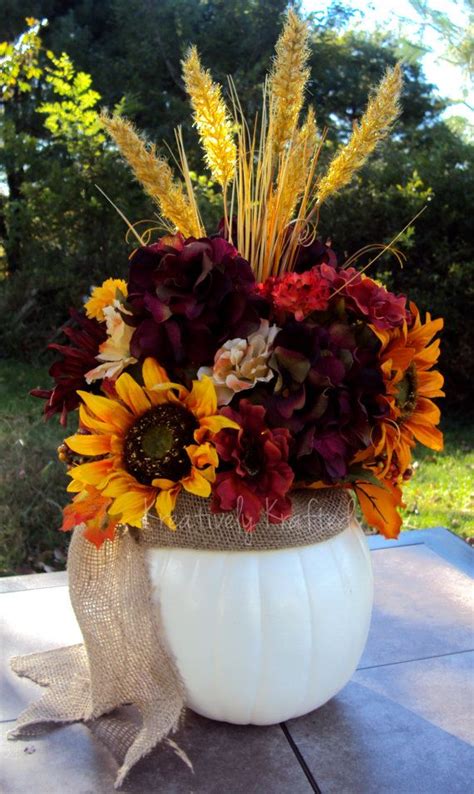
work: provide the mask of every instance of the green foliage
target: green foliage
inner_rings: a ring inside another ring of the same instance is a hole
[[[45,68],[46,82],[52,89],[54,100],[42,102],[37,108],[37,112],[45,115],[44,125],[56,140],[66,143],[68,152],[73,156],[78,154],[78,148],[87,145],[87,156],[100,156],[106,137],[102,129],[97,105],[102,96],[92,88],[92,77],[84,72],[76,71],[72,62],[65,52],[58,58],[49,50],[46,55],[52,65]]]
[[[0,197],[0,258],[4,249],[4,272],[9,274],[0,285],[0,311],[7,320],[1,342],[4,355],[23,355],[35,360],[44,344],[67,315],[67,305],[80,302],[91,285],[110,275],[119,276],[126,272],[127,256],[123,223],[94,187],[98,184],[132,222],[154,218],[154,209],[104,138],[97,121],[98,104],[121,108],[154,142],[173,142],[173,126],[182,125],[201,210],[210,229],[219,221],[220,209],[214,186],[206,178],[180,74],[180,61],[191,41],[198,45],[203,61],[224,84],[231,73],[250,117],[260,102],[262,80],[270,62],[287,0],[164,0],[160,2],[117,0],[73,0],[65,5],[45,0],[30,0],[31,15],[50,18],[47,26],[30,20],[28,30],[15,40],[24,27],[22,2],[7,0],[3,22],[10,41],[2,46],[6,91],[0,123],[4,144],[0,159],[8,194]],[[396,243],[408,259],[403,270],[385,256],[371,272],[388,279],[393,289],[407,292],[423,309],[446,317],[442,364],[446,377],[450,408],[468,406],[474,373],[467,326],[474,313],[474,249],[467,208],[474,200],[473,148],[456,128],[439,120],[446,103],[436,97],[416,61],[406,62],[403,113],[395,133],[348,189],[322,209],[319,231],[343,257],[371,243],[389,242],[408,223],[409,227]],[[315,106],[320,127],[328,126],[328,139],[322,160],[326,162],[363,112],[370,89],[396,60],[399,43],[380,33],[368,36],[350,29],[351,14],[342,3],[333,3],[328,12],[311,14],[311,80],[307,97]],[[408,222],[426,205],[427,209],[415,223]],[[12,81],[22,85],[21,90],[11,90]]]
[[[27,28],[23,34],[13,43],[6,41],[0,42],[0,97],[2,102],[10,101],[20,94],[32,92],[35,82],[42,76],[42,69],[39,62],[39,57],[41,46],[41,39],[39,33],[43,23],[33,18],[26,18]]]
[[[2,326],[2,355],[17,355],[35,358],[67,318],[68,306],[80,304],[92,285],[101,281],[110,273],[120,276],[126,271],[126,248],[123,241],[125,226],[96,188],[96,184],[120,203],[120,196],[125,192],[128,212],[133,217],[140,216],[146,203],[116,154],[107,143],[98,114],[100,95],[92,86],[91,76],[75,67],[68,55],[55,56],[53,52],[42,48],[39,36],[28,36],[28,31],[11,46],[10,59],[17,57],[28,63],[36,63],[37,69],[28,71],[31,91],[16,91],[3,102],[4,113],[0,120],[4,146],[0,156],[0,165],[5,173],[9,194],[1,200],[0,230],[6,255],[0,289],[0,311],[9,321]],[[114,246],[123,248],[123,258],[117,258]]]

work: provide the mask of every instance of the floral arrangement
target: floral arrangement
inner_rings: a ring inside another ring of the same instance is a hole
[[[173,531],[173,512],[183,490],[207,500],[211,513],[235,511],[244,530],[252,531],[265,513],[273,523],[289,518],[293,488],[349,488],[356,494],[367,521],[388,537],[397,537],[401,524],[402,486],[411,476],[411,455],[417,441],[439,451],[442,447],[438,409],[431,400],[442,395],[442,377],[435,369],[440,343],[432,340],[444,322],[421,317],[417,307],[367,275],[366,269],[387,250],[400,257],[393,245],[373,247],[373,259],[360,271],[354,267],[356,256],[340,263],[332,249],[316,237],[320,207],[349,181],[391,127],[398,114],[402,80],[400,65],[388,71],[369,100],[366,113],[320,177],[317,166],[325,134],[318,131],[312,108],[301,121],[308,71],[307,26],[291,11],[276,47],[275,61],[263,91],[262,109],[252,127],[244,117],[234,85],[230,79],[231,114],[217,85],[192,47],[183,64],[184,79],[211,177],[222,188],[223,220],[214,234],[205,230],[193,189],[180,130],[176,135],[181,178],[175,176],[168,162],[141,138],[126,119],[104,115],[103,123],[140,182],[157,204],[166,234],[153,242],[129,225],[139,244],[131,253],[128,280],[109,278],[92,290],[82,310],[73,310],[64,331],[67,343],[50,345],[61,355],[49,370],[56,383],[51,391],[36,390],[33,394],[46,399],[45,417],[79,410],[79,429],[61,446],[60,455],[68,464],[73,502],[64,509],[64,531],[86,523],[86,537],[98,546],[112,537],[119,522],[139,528],[151,510]]]

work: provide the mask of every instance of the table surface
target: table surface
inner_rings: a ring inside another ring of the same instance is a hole
[[[474,619],[472,578],[474,550],[443,528],[403,533],[399,542],[386,541],[377,536],[369,538],[375,575],[375,606],[368,643],[360,664],[350,683],[325,706],[301,718],[270,727],[236,726],[204,719],[188,711],[183,727],[175,738],[194,763],[193,773],[167,747],[158,747],[135,767],[121,790],[126,794],[245,794],[297,794],[314,791],[329,794],[472,794],[474,787]],[[50,733],[25,741],[6,741],[6,736],[19,712],[42,692],[28,680],[16,678],[8,669],[10,656],[80,642],[80,633],[69,602],[66,573],[51,573],[0,579],[1,651],[2,670],[0,791],[4,794],[112,794],[117,764],[97,739],[81,724],[53,729]]]

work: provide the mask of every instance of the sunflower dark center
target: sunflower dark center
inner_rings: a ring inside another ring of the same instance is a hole
[[[416,368],[414,364],[410,364],[403,378],[398,385],[396,397],[397,406],[401,409],[401,419],[404,420],[410,417],[414,412],[417,403],[418,385]]]
[[[177,481],[189,473],[191,466],[185,447],[194,442],[194,430],[199,426],[192,413],[180,405],[164,404],[153,408],[138,419],[132,426],[126,435],[124,447],[124,457],[126,469],[141,483],[148,485],[156,478],[164,478]]]

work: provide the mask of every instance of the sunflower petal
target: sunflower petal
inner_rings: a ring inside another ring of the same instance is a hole
[[[70,493],[79,493],[83,491],[84,490],[84,486],[83,485],[80,481],[72,480],[71,481],[68,485],[66,490]]]
[[[117,473],[112,474],[102,492],[106,497],[117,497],[128,493],[135,488],[139,488],[140,487],[136,480],[133,478],[127,472],[119,471]]]
[[[409,335],[410,339],[410,344],[416,344],[419,350],[425,347],[432,338],[437,332],[441,331],[444,326],[444,320],[440,318],[436,320],[431,320],[430,315],[426,314],[426,323],[415,328],[410,329]]]
[[[234,421],[222,415],[215,415],[206,417],[200,420],[200,427],[194,432],[194,436],[197,442],[199,443],[203,442],[207,435],[210,434],[214,435],[224,428],[230,428],[239,430],[240,426]]]
[[[115,387],[116,391],[121,400],[128,406],[135,416],[140,416],[150,409],[150,403],[144,391],[128,373],[124,373],[116,380]]]
[[[114,463],[113,459],[104,459],[98,461],[90,462],[73,467],[69,472],[69,474],[73,480],[78,481],[86,485],[94,485],[100,490],[104,487],[108,479],[113,471]]]
[[[79,424],[87,429],[96,431],[98,433],[110,434],[111,430],[110,425],[95,418],[83,403],[79,407]]]
[[[437,425],[439,423],[441,416],[440,408],[429,399],[419,396],[416,405],[416,410],[413,416],[413,420],[416,424],[419,418],[424,423],[433,425]]]
[[[186,401],[187,406],[194,414],[199,419],[216,414],[217,408],[217,397],[215,387],[211,378],[207,376],[203,376],[202,380],[194,380],[192,389]]]
[[[158,495],[155,502],[155,509],[161,521],[172,530],[176,530],[176,525],[172,517],[172,513],[175,507],[177,497],[182,487],[179,484],[173,489],[162,490]]]
[[[415,438],[422,444],[427,447],[436,451],[441,451],[443,448],[443,433],[436,427],[424,424],[419,424],[410,419],[410,428]]]
[[[169,382],[169,377],[164,368],[158,364],[158,363],[153,357],[149,357],[144,360],[142,371],[142,375],[145,386],[148,389],[152,389],[157,385]]]
[[[141,528],[143,518],[153,504],[155,496],[155,492],[150,489],[150,493],[147,494],[142,491],[130,492],[114,498],[112,505],[108,508],[111,515],[119,515],[122,522],[136,527]]]
[[[111,437],[104,435],[94,435],[76,434],[65,439],[65,442],[72,451],[81,455],[94,456],[106,454],[111,451]]]
[[[204,498],[210,496],[211,491],[211,487],[210,483],[196,468],[192,468],[191,473],[189,476],[181,480],[182,485],[186,491],[193,494]]]
[[[219,460],[216,448],[208,443],[197,445],[190,445],[186,447],[186,450],[192,465],[200,469],[208,465],[215,467],[218,467]]]
[[[443,386],[444,380],[443,375],[437,371],[433,371],[429,372],[418,372],[417,376],[419,392],[426,398],[442,397],[444,394],[441,387]]]
[[[89,392],[78,390],[77,394],[79,395],[91,413],[98,419],[122,433],[128,430],[134,419],[133,415],[123,406],[115,400],[97,395],[90,394]]]
[[[152,481],[152,486],[158,489],[163,490],[169,490],[177,486],[177,482],[164,478],[157,478]]]

